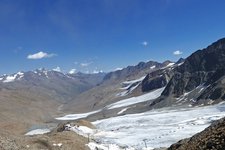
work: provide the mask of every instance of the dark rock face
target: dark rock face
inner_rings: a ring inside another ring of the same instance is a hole
[[[199,133],[188,139],[182,140],[172,145],[167,149],[170,150],[224,150],[225,148],[225,118],[224,118],[217,121],[215,122],[210,126],[203,131]]]
[[[142,91],[145,92],[152,91],[150,90],[157,89],[163,87],[167,84],[167,81],[165,76],[161,76],[154,78],[155,79],[149,77],[149,76],[148,74],[144,80],[143,79],[142,86]]]
[[[225,83],[219,82],[219,81],[225,74],[225,38],[214,43],[206,48],[202,50],[197,51],[187,58],[183,64],[179,66],[174,69],[174,74],[162,94],[162,96],[166,97],[172,95],[175,97],[178,97],[182,95],[186,92],[189,92],[193,90],[200,85],[203,85],[208,87],[207,89],[207,93],[203,92],[200,97],[195,98],[198,100],[207,98],[209,99],[216,100],[221,99],[225,90],[224,86],[222,87],[218,89],[218,85],[220,87],[220,85]],[[215,87],[210,87],[213,86]]]
[[[176,63],[177,64],[183,63],[185,60],[184,58],[180,58]]]
[[[166,86],[167,82],[168,82],[168,78],[169,78],[167,74],[165,73],[163,74],[161,70],[160,72],[158,69],[158,71],[151,73],[148,74],[142,82],[142,92],[148,92],[155,89],[161,88],[165,86]],[[158,74],[155,73],[157,72]],[[160,74],[161,72],[162,74]]]
[[[166,66],[171,63],[172,63],[171,61],[167,61],[163,62],[164,67],[152,72],[148,73],[148,74],[142,82],[142,92],[148,92],[155,89],[161,88],[167,85],[167,84],[173,75],[173,68],[174,68],[179,65],[179,64],[184,62],[184,59],[180,58],[173,66],[167,67]]]

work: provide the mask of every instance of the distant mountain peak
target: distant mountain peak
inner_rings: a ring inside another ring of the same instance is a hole
[[[185,60],[184,58],[180,58],[176,63],[177,64],[183,63]]]
[[[170,64],[175,62],[169,61],[171,60],[167,60],[162,63],[165,67],[166,66]]]
[[[62,72],[60,67],[56,66],[58,67],[55,68],[51,70],[57,72]]]

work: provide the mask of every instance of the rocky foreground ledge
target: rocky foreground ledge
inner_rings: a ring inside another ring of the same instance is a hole
[[[86,146],[88,143],[88,139],[73,132],[65,132],[61,129],[65,123],[64,123],[57,125],[59,126],[49,133],[38,135],[24,136],[26,135],[15,135],[9,134],[6,132],[1,131],[0,134],[0,150],[41,150],[39,149],[46,150],[89,150],[88,146]],[[74,122],[74,124],[87,126],[91,128],[92,127],[90,123],[85,121],[80,121],[78,122]]]
[[[209,127],[202,131],[203,132],[198,133],[190,138],[182,140],[172,145],[167,149],[170,150],[225,150],[225,118],[223,118],[219,120],[212,123]]]
[[[91,148],[87,146],[91,139],[80,135],[75,132],[68,132],[68,123],[72,126],[84,126],[90,129],[96,128],[90,123],[86,121],[82,120],[77,122],[68,122],[59,124],[57,128],[55,128],[52,132],[45,134],[41,135],[29,136],[16,136],[10,135],[5,132],[0,132],[0,149],[3,150],[36,150],[40,149],[49,150],[88,150]],[[207,128],[203,131],[195,135],[190,138],[181,140],[167,148],[154,149],[157,150],[225,150],[225,118],[223,118],[214,122]]]

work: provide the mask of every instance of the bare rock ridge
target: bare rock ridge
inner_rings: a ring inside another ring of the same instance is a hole
[[[186,58],[184,63],[174,68],[171,79],[162,94],[161,98],[157,99],[152,105],[158,104],[159,105],[164,106],[165,102],[168,106],[174,102],[168,102],[168,98],[173,99],[178,98],[186,93],[192,93],[192,100],[193,104],[204,104],[210,101],[217,103],[225,99],[225,90],[224,86],[225,76],[225,37],[212,44],[203,50],[199,50],[195,52],[187,58]],[[202,87],[202,91],[196,91],[200,86]]]
[[[224,150],[225,148],[225,118],[223,118],[219,120],[214,122],[214,123],[203,131],[195,135],[190,138],[182,140],[172,145],[167,149],[170,150],[209,150]]]

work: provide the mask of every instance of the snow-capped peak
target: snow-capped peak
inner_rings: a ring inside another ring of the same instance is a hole
[[[154,65],[149,68],[152,69],[153,69],[157,66]]]
[[[75,74],[77,70],[76,69],[72,69],[67,73],[71,74]]]
[[[114,71],[118,71],[123,69],[125,68],[121,68],[119,67],[115,69],[114,70]]]
[[[7,75],[4,77],[5,76],[1,77],[1,80],[3,80],[3,83],[14,82],[12,81],[19,80],[24,77],[24,73],[22,72],[18,72],[18,73],[11,75]]]
[[[58,65],[56,68],[52,69],[52,70],[57,72],[61,72],[61,69]]]
[[[169,67],[174,65],[176,63],[170,62],[172,63],[170,63],[165,67]]]
[[[103,73],[103,71],[101,70],[95,70],[94,69],[93,74]]]

